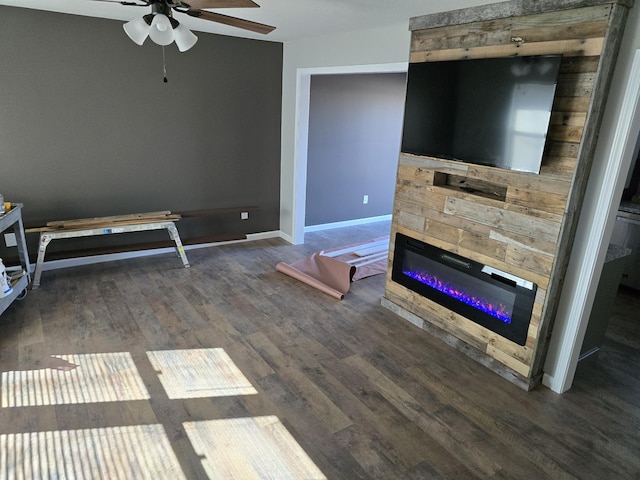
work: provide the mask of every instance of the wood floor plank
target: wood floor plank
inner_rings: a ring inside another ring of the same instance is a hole
[[[263,334],[254,334],[250,336],[250,341],[253,346],[278,374],[302,400],[310,412],[323,422],[322,428],[328,432],[334,433],[346,428],[352,424],[351,420],[315,385],[297,368],[292,366],[289,358],[284,354]]]
[[[334,440],[352,455],[358,464],[374,478],[381,478],[395,480],[402,480],[405,475],[404,468],[397,466],[389,457],[387,450],[378,437],[373,436],[356,425],[353,425],[333,435]]]
[[[424,433],[417,425],[410,427],[404,424],[405,418],[390,402],[377,392],[374,385],[370,383],[364,374],[342,368],[333,368],[337,363],[326,357],[322,362],[326,367],[307,368],[305,372],[314,382],[335,398],[338,406],[351,418],[361,431],[365,431],[368,435],[379,439],[380,443],[385,446],[385,455],[400,469],[405,468],[407,473],[427,461],[436,478],[439,474],[444,478],[473,478],[474,474],[458,462],[434,439]]]
[[[429,385],[429,392],[437,398],[440,403],[447,403],[473,422],[477,426],[494,437],[499,438],[506,445],[528,459],[540,469],[550,478],[559,479],[571,479],[576,477],[568,473],[563,466],[550,457],[548,451],[541,450],[529,442],[521,435],[521,431],[508,422],[496,420],[495,416],[474,404],[469,402],[455,391],[445,386],[434,377],[429,374],[428,370],[422,368],[410,367],[408,370],[414,378],[419,379],[422,385]],[[423,393],[416,398],[423,403],[426,400]]]
[[[391,380],[376,369],[358,354],[346,360],[347,364],[351,365],[363,372],[375,385],[379,392],[411,421],[420,427],[428,435],[439,440],[449,453],[459,452],[458,460],[472,470],[479,471],[483,477],[494,477],[503,467],[494,456],[485,454],[479,446],[476,438],[463,436],[467,429],[461,431],[463,426],[460,422],[455,425],[446,422],[446,418],[453,419],[446,415],[448,407],[434,409],[430,411],[428,406],[424,406],[394,384]]]

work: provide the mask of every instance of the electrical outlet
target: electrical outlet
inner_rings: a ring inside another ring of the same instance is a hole
[[[241,212],[241,220],[245,220],[249,218],[249,216],[248,212]]]
[[[4,234],[6,247],[13,247],[17,246],[17,242],[15,233],[6,233],[8,234]]]
[[[368,204],[368,199],[369,201],[368,195],[364,195],[363,198],[363,204]]]

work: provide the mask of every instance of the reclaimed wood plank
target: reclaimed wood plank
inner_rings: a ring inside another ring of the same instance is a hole
[[[420,186],[404,184],[397,184],[396,187],[395,194],[398,201],[402,201],[419,205],[423,205],[427,204],[427,192],[424,186]],[[430,203],[434,203],[438,201],[434,199],[430,199]]]
[[[453,60],[490,58],[516,56],[544,55],[561,53],[565,57],[580,56],[596,56],[602,51],[603,43],[603,38],[588,39],[540,42],[517,44],[480,46],[468,48],[456,48],[445,50],[423,51],[411,52],[410,57],[410,63]]]
[[[109,221],[100,222],[98,221],[87,223],[78,222],[71,224],[67,224],[60,226],[48,226],[25,229],[25,233],[43,232],[55,232],[80,230],[116,228],[120,226],[143,225],[154,223],[171,222],[178,221],[181,217],[177,215],[169,215],[165,217],[133,219],[129,220]]]
[[[569,179],[554,176],[546,174],[524,174],[520,172],[477,166],[470,166],[467,176],[470,178],[476,178],[502,185],[544,192],[560,194],[569,191],[571,183]],[[543,160],[543,165],[546,160],[546,156]]]
[[[558,41],[572,39],[595,38],[603,38],[606,32],[608,25],[608,17],[601,20],[581,23],[566,24],[560,30],[557,25],[542,24],[522,26],[514,26],[511,31],[511,36],[523,38],[527,42],[536,42],[553,40]],[[607,5],[606,9],[608,14],[610,10]]]
[[[424,216],[420,215],[416,215],[406,211],[406,208],[398,211],[394,213],[394,223],[399,226],[415,231],[424,231],[426,223]]]
[[[491,229],[489,233],[489,237],[497,241],[499,241],[509,245],[513,245],[523,249],[529,250],[533,252],[542,253],[550,255],[554,255],[557,248],[556,243],[543,241],[537,238],[534,238],[528,235],[525,235]]]
[[[597,72],[600,62],[600,55],[595,56],[575,57],[563,57],[563,61],[561,62],[560,71],[562,74],[571,73],[586,73],[590,72],[592,73]]]
[[[436,169],[441,172],[446,173],[461,174],[469,169],[469,165],[464,163],[424,156],[415,155],[403,152],[400,152],[399,161],[399,165],[410,166],[426,169]]]
[[[163,211],[140,213],[111,216],[96,217],[46,222],[46,226],[58,228],[72,227],[78,225],[83,225],[100,224],[112,222],[143,220],[150,218],[164,218],[172,213],[168,211]]]
[[[444,213],[444,204],[442,209],[423,209],[423,214],[425,219],[430,221],[447,224],[458,229],[485,237],[489,237],[491,231],[492,231],[490,227],[461,217],[452,216]]]
[[[571,14],[574,10],[603,4],[602,0],[539,0],[535,2],[503,2],[425,15],[411,18],[409,28],[412,32],[430,28],[436,28],[446,26],[453,26],[482,21],[490,21],[502,19],[531,16],[554,11],[559,17]],[[612,0],[606,4],[624,8],[631,8],[634,4],[632,0]]]
[[[585,118],[589,108],[590,100],[590,95],[582,96],[564,96],[557,94],[554,101],[552,114],[556,112],[572,112],[585,114]]]
[[[535,15],[529,15],[506,18],[417,30],[412,31],[411,51],[430,50],[440,50],[448,48],[453,45],[491,45],[503,43],[510,43],[512,37],[523,37],[527,42],[538,41],[576,39],[592,37],[604,37],[608,23],[608,17],[612,7],[608,5],[598,5],[591,7],[571,10],[560,15],[556,12],[547,12]]]
[[[439,222],[432,220],[426,220],[425,224],[424,233],[428,236],[459,247],[464,249],[483,252],[489,256],[498,260],[504,260],[506,253],[506,245],[502,242],[492,239],[487,235],[480,235],[471,231],[454,227],[446,223]]]
[[[505,259],[506,262],[514,265],[533,273],[536,273],[545,276],[549,276],[553,267],[554,256],[542,253],[534,252],[528,249],[524,249],[513,245],[506,248]]]
[[[494,358],[526,378],[530,372],[530,365],[523,362],[519,361],[515,358],[507,353],[497,348],[492,345],[487,345],[486,353],[493,358]]]
[[[556,90],[556,94],[560,97],[588,97],[592,92],[595,84],[596,76],[596,72],[587,72],[583,73],[572,73],[562,74],[559,76]]]
[[[404,181],[417,184],[433,185],[435,172],[433,169],[412,166],[412,165],[401,164],[398,166],[397,181]]]
[[[495,334],[464,317],[431,301],[396,283],[392,283],[387,289],[385,296],[393,301],[397,304],[421,318],[429,320],[430,323],[442,329],[453,333],[456,337],[461,339],[478,350],[482,352],[486,350],[486,345],[490,340],[491,336]]]
[[[583,127],[586,122],[586,112],[570,112],[566,111],[562,112],[554,108],[550,121],[551,125],[555,125],[574,126]]]
[[[452,197],[448,197],[445,208],[445,212],[452,215],[456,215],[499,229],[514,233],[523,234],[527,234],[549,242],[556,242],[561,227],[556,223],[529,217],[520,213],[511,212],[493,207],[472,202],[465,200]]]
[[[507,203],[518,205],[525,207],[533,206],[535,210],[539,210],[558,215],[556,222],[560,223],[565,209],[568,192],[563,192],[557,193],[546,191],[538,191],[531,189],[514,187],[507,190]]]

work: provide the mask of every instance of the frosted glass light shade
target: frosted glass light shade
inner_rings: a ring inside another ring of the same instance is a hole
[[[139,18],[124,24],[123,28],[126,33],[132,41],[139,45],[143,44],[149,34],[149,26],[143,18]]]
[[[188,50],[195,45],[198,39],[196,35],[183,25],[179,24],[174,30],[175,42],[180,52],[183,52]]]
[[[174,31],[168,17],[163,14],[155,14],[149,30],[149,36],[153,42],[159,45],[164,46],[168,45],[174,41]]]

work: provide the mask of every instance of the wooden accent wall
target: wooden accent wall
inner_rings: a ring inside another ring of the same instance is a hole
[[[537,2],[510,2],[412,19],[411,62],[551,54],[563,54],[561,70],[541,172],[537,175],[401,153],[399,159],[392,227],[391,255],[383,305],[464,350],[505,377],[528,389],[539,383],[550,332],[577,222],[577,216],[586,185],[607,91],[629,2]],[[520,346],[392,281],[393,241],[396,231],[536,283],[538,291],[525,347]],[[479,191],[471,194],[455,185],[460,179],[494,187],[502,193],[494,198]],[[555,11],[540,11],[541,5]]]

